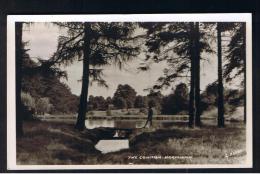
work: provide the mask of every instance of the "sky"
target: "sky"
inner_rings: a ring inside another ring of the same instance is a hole
[[[118,67],[113,66],[108,66],[104,67],[104,78],[107,82],[109,88],[100,87],[95,84],[89,87],[89,95],[100,96],[108,97],[108,96],[112,97],[116,89],[119,84],[128,84],[133,87],[136,91],[138,95],[147,95],[148,92],[143,90],[154,85],[156,81],[163,73],[163,69],[167,67],[165,62],[152,64],[151,69],[145,72],[139,72],[137,69],[141,59],[143,59],[145,55],[141,54],[137,57],[136,57],[131,61],[127,63],[122,70],[119,70]],[[35,59],[37,57],[44,59],[49,59],[56,49],[59,35],[65,34],[67,32],[58,27],[51,24],[45,23],[35,23],[32,25],[24,27],[23,32],[23,40],[28,42],[27,48],[30,49],[28,52],[31,58]],[[81,88],[81,84],[80,80],[82,76],[82,60],[66,67],[60,67],[67,71],[68,76],[68,80],[62,79],[61,81],[67,84],[70,88],[73,94],[80,95]],[[217,78],[217,59],[216,55],[209,55],[209,61],[203,61],[201,64],[201,90],[203,91],[208,84],[214,82]],[[168,89],[161,92],[166,95],[171,92],[171,88]],[[176,84],[171,85],[173,89],[175,85],[185,81],[177,81]]]

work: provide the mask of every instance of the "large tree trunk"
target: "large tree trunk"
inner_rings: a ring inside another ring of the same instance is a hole
[[[87,99],[88,95],[89,77],[89,67],[90,49],[90,30],[91,32],[90,24],[86,22],[84,24],[84,38],[83,63],[83,71],[82,82],[82,86],[80,98],[80,102],[78,112],[77,122],[76,123],[75,128],[81,131],[85,129],[85,119],[87,111]]]
[[[190,85],[189,102],[189,127],[193,127],[194,125],[194,93],[195,95],[194,90],[194,58],[193,54],[194,50],[194,46],[193,41],[194,41],[193,36],[194,26],[193,22],[190,22],[190,31],[191,29],[190,34],[191,32],[190,43],[191,54],[191,58],[190,62],[191,60],[190,73]]]
[[[196,22],[195,25],[194,42],[194,50],[195,58],[194,56],[195,62],[195,126],[201,126],[201,122],[200,115],[201,114],[200,107],[200,48],[199,43],[200,37],[199,26],[199,22]]]
[[[22,53],[22,29],[23,25],[22,22],[16,22],[15,25],[15,30],[16,35],[15,39],[16,45],[15,44],[16,50],[16,135],[17,137],[21,137],[23,134],[23,120],[24,108],[21,99],[21,82],[22,56],[23,58]]]
[[[242,33],[243,33],[242,37],[243,43],[243,47],[244,47],[242,51],[243,53],[243,58],[244,62],[243,60],[244,66],[244,123],[246,123],[246,102],[247,104],[246,97],[246,23],[243,23],[242,25],[243,29]]]
[[[217,38],[218,56],[218,127],[224,127],[224,108],[223,91],[223,84],[222,67],[222,52],[221,35],[221,24],[219,23],[217,23]]]

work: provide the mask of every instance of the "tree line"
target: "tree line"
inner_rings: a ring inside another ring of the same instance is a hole
[[[246,33],[245,23],[220,22],[216,23],[194,22],[175,22],[171,23],[163,22],[151,23],[147,22],[141,23],[115,22],[108,23],[100,22],[67,22],[63,23],[54,23],[60,27],[67,29],[67,34],[59,37],[57,50],[49,60],[36,67],[31,67],[30,71],[41,72],[59,77],[66,76],[66,72],[62,72],[57,66],[62,64],[68,66],[75,61],[82,61],[83,68],[81,93],[79,102],[77,122],[74,128],[81,130],[85,130],[85,119],[88,109],[87,104],[89,84],[96,83],[101,86],[108,87],[103,77],[103,66],[115,64],[120,70],[124,64],[132,59],[137,58],[141,51],[146,52],[146,58],[139,68],[140,70],[144,71],[149,69],[150,62],[155,63],[166,61],[168,66],[164,71],[164,75],[158,79],[158,83],[153,86],[153,90],[160,90],[171,86],[176,79],[180,80],[186,78],[190,79],[189,90],[189,127],[201,126],[201,122],[200,118],[201,114],[200,67],[202,61],[208,60],[211,56],[202,57],[202,53],[207,53],[207,55],[217,55],[218,59],[218,78],[217,82],[218,92],[218,127],[224,127],[224,117],[223,80],[230,81],[243,73],[245,77],[245,47]],[[17,104],[19,113],[23,112],[21,100],[21,82],[20,73],[27,72],[21,67],[23,55],[22,48],[22,29],[23,23],[16,23],[16,40],[17,86]],[[17,132],[22,131],[22,118],[18,113],[17,117]],[[230,40],[224,49],[224,34],[228,34]],[[135,29],[142,28],[145,33],[140,35],[135,35]],[[218,43],[215,49],[213,43]],[[223,65],[224,58],[227,63]],[[144,51],[141,45],[145,45]]]

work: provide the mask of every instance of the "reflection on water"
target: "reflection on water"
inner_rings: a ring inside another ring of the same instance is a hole
[[[146,121],[147,120],[102,120],[98,119],[100,120],[87,120],[86,119],[85,124],[88,129],[91,129],[99,127],[104,127],[121,128],[129,129],[134,128],[142,128],[144,125]],[[154,121],[153,122],[153,127],[164,127],[163,125],[166,123],[176,123],[175,121],[169,120],[156,120]]]
[[[120,150],[129,148],[129,140],[125,139],[126,140],[101,140],[97,143],[95,147],[96,149],[101,151],[103,154],[111,152],[119,151]]]

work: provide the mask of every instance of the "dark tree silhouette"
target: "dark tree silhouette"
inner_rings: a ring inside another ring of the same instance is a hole
[[[41,74],[47,77],[52,76],[58,76],[56,77],[66,76],[65,72],[61,71],[60,70],[60,69],[54,66],[55,64],[52,59],[46,61],[44,60],[40,60],[39,58],[39,65],[33,64],[25,48],[26,43],[22,41],[23,30],[23,26],[24,24],[29,25],[26,23],[20,22],[16,22],[15,25],[15,36],[16,46],[15,44],[16,52],[16,109],[17,113],[16,118],[16,129],[17,137],[19,137],[23,135],[23,120],[32,117],[32,114],[28,109],[22,102],[21,98],[22,84],[24,78],[34,76],[38,74]]]
[[[199,30],[200,25],[206,25],[203,23],[196,23],[192,22],[186,23],[187,22],[165,23],[141,23],[140,25],[147,30],[147,38],[146,45],[148,48],[148,54],[145,60],[146,63],[143,63],[139,69],[144,70],[150,69],[147,63],[151,60],[156,63],[159,62],[166,61],[169,67],[164,69],[164,75],[158,79],[158,83],[153,86],[153,89],[160,90],[160,89],[170,87],[175,80],[179,78],[190,78],[190,92],[189,113],[190,117],[189,122],[189,126],[193,126],[194,114],[196,119],[195,124],[200,127],[200,113],[199,106],[200,108],[199,79],[200,53],[204,51],[209,53],[213,52],[208,43],[207,36],[204,30]],[[190,73],[190,76],[187,74]],[[197,107],[198,109],[193,108]]]
[[[83,71],[82,84],[81,91],[79,108],[78,113],[77,121],[75,127],[76,129],[80,130],[84,130],[85,128],[85,115],[87,111],[87,99],[88,95],[89,77],[89,72],[90,48],[90,40],[91,40],[90,36],[87,35],[91,33],[91,27],[89,23],[84,23],[84,29],[83,48]]]
[[[15,48],[16,46],[16,109],[17,113],[16,118],[16,135],[17,137],[21,137],[23,134],[23,116],[25,111],[25,107],[22,103],[21,96],[21,84],[22,62],[23,53],[22,48],[23,45],[22,40],[22,35],[23,23],[21,22],[16,22],[15,25],[16,34],[15,39],[16,43]]]
[[[68,28],[67,36],[62,36],[60,37],[57,51],[54,56],[56,61],[62,64],[69,64],[76,60],[82,60],[83,56],[83,69],[82,86],[80,103],[79,107],[77,123],[76,122],[75,128],[79,130],[85,130],[85,116],[87,112],[87,104],[88,88],[93,82],[97,82],[98,85],[108,87],[105,80],[103,78],[103,71],[102,66],[113,64],[117,65],[121,68],[124,62],[137,55],[139,50],[138,45],[133,44],[133,40],[131,36],[135,28],[135,23],[114,23],[91,22],[87,23],[56,23],[61,27]]]
[[[222,68],[222,46],[221,42],[222,42],[221,36],[222,30],[223,30],[221,25],[224,25],[220,23],[217,23],[217,39],[218,57],[218,127],[224,127],[224,110],[223,89],[223,85]]]
[[[241,74],[245,74],[241,83],[244,88],[244,123],[246,123],[246,86],[245,88],[246,82],[246,32],[246,23],[240,22],[242,23],[231,23],[228,29],[233,35],[229,44],[228,45],[227,55],[226,58],[228,62],[224,67],[224,72],[223,74],[226,81],[229,82],[233,79],[241,75]]]
[[[193,58],[195,62],[194,65],[194,72],[195,86],[194,84],[195,90],[195,125],[197,126],[201,126],[201,121],[200,117],[201,113],[200,108],[200,58],[201,60],[200,55],[200,38],[199,23],[197,22],[195,23],[194,34],[194,45],[192,53],[192,60]]]

